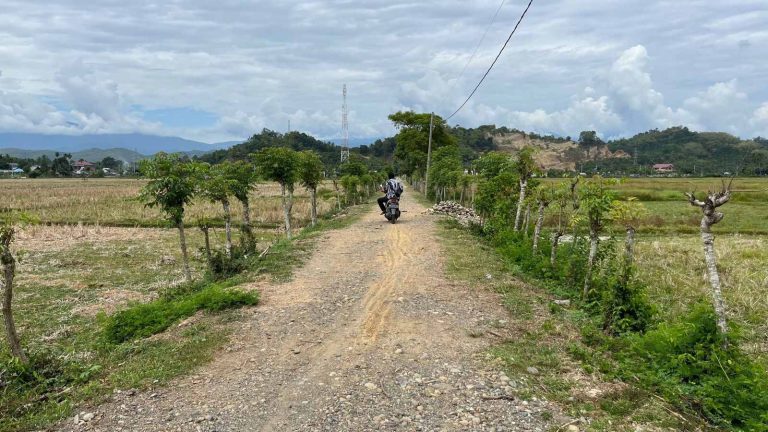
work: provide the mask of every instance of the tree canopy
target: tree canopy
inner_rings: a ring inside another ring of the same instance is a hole
[[[423,175],[426,171],[430,121],[431,113],[416,113],[411,111],[393,113],[388,117],[399,131],[395,137],[396,143],[394,158],[400,162],[400,171],[405,174],[412,175],[417,173]],[[433,124],[432,145],[433,151],[444,146],[457,144],[455,138],[449,134],[444,120],[439,116],[435,115]]]

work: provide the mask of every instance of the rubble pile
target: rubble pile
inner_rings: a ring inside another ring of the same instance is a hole
[[[464,226],[477,225],[481,224],[481,219],[472,208],[467,208],[456,202],[452,201],[442,201],[431,208],[428,212],[435,214],[443,214],[451,216]]]

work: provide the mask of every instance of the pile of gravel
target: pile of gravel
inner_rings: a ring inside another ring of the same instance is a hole
[[[454,218],[463,226],[478,225],[481,223],[481,219],[472,208],[467,208],[456,202],[452,201],[443,201],[435,205],[428,211],[431,213],[443,214],[448,215]]]

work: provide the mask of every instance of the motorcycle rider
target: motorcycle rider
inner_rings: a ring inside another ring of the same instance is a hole
[[[385,196],[377,199],[378,204],[381,210],[382,215],[386,213],[386,205],[387,201],[393,197],[398,197],[398,199],[404,190],[402,185],[395,177],[395,173],[389,172],[387,181],[381,188],[382,192],[385,192]]]

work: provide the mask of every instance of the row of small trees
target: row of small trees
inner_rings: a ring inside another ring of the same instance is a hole
[[[370,171],[366,165],[358,161],[352,161],[346,163],[340,167],[338,181],[334,181],[337,195],[337,202],[340,207],[343,203],[347,205],[352,205],[362,203],[366,199],[378,191],[379,187],[387,180],[383,171],[375,172]],[[343,197],[338,189],[339,185],[343,188]]]
[[[551,243],[549,261],[553,268],[557,264],[559,244],[567,228],[572,229],[572,242],[578,243],[580,230],[586,229],[588,236],[588,245],[585,260],[581,297],[587,301],[594,281],[593,273],[598,255],[600,239],[610,222],[625,231],[624,246],[620,265],[621,269],[619,283],[624,286],[629,285],[634,261],[635,231],[648,212],[637,199],[631,197],[619,201],[612,187],[618,181],[597,176],[584,179],[578,177],[558,182],[549,181],[543,182],[537,178],[539,171],[534,161],[532,148],[525,148],[513,159],[503,153],[488,153],[475,163],[475,168],[478,173],[477,197],[475,207],[492,232],[511,226],[513,231],[528,236],[531,208],[536,212],[531,244],[531,254],[539,254],[546,209],[553,205],[554,224],[551,234]],[[714,237],[710,228],[722,219],[723,215],[715,210],[730,200],[731,188],[730,182],[717,191],[710,191],[704,200],[697,200],[692,192],[687,194],[690,204],[702,208],[701,232],[715,312],[718,317],[718,326],[723,335],[727,333],[725,310],[714,253]]]
[[[716,424],[739,430],[765,430],[768,421],[768,373],[762,364],[740,348],[738,335],[729,328],[716,259],[712,228],[725,217],[718,209],[731,200],[731,183],[724,183],[702,197],[687,192],[688,203],[702,210],[700,229],[713,307],[701,304],[692,306],[688,313],[662,320],[656,313],[654,301],[648,296],[646,284],[636,274],[634,262],[635,234],[648,211],[635,199],[618,200],[614,180],[598,177],[565,179],[561,181],[539,180],[529,152],[520,152],[515,159],[499,153],[488,153],[474,164],[478,177],[475,209],[483,218],[481,231],[521,272],[543,281],[562,295],[570,296],[580,310],[578,323],[584,341],[570,351],[579,360],[610,370],[609,374],[660,395],[685,412],[693,412]],[[623,231],[623,248],[610,239],[604,240],[612,227]],[[550,215],[551,244],[545,243],[545,215]],[[571,240],[564,243],[565,233],[570,230]],[[535,219],[531,228],[526,221]],[[532,210],[536,217],[526,217]]]
[[[324,177],[324,167],[319,157],[312,151],[297,152],[286,148],[268,148],[252,155],[250,161],[223,162],[215,166],[162,153],[141,163],[141,173],[150,180],[141,191],[140,197],[146,206],[159,208],[170,223],[178,229],[185,279],[191,280],[191,276],[185,232],[185,209],[195,198],[200,197],[222,205],[226,234],[225,255],[231,259],[233,254],[231,203],[237,201],[243,206],[243,219],[241,224],[243,250],[248,253],[255,245],[251,223],[251,209],[250,195],[257,181],[262,179],[278,182],[281,187],[287,237],[291,237],[291,212],[294,188],[299,183],[311,193],[311,224],[317,223],[317,189]],[[2,274],[0,281],[0,302],[6,336],[12,355],[24,364],[28,362],[16,331],[12,307],[16,262],[12,249],[17,224],[25,218],[3,218],[0,222],[0,267]],[[210,249],[207,233],[208,222],[201,221],[200,225],[206,234],[206,244],[210,263]]]
[[[191,279],[185,232],[185,208],[198,196],[222,205],[226,236],[225,250],[227,257],[231,258],[233,253],[231,204],[234,199],[242,205],[243,215],[241,226],[243,237],[243,248],[247,250],[254,248],[254,240],[252,231],[250,195],[257,181],[261,179],[277,182],[280,186],[286,236],[292,238],[292,218],[293,196],[296,184],[301,184],[309,191],[311,204],[311,224],[317,224],[317,190],[324,177],[324,167],[319,157],[312,151],[297,152],[283,147],[265,148],[251,156],[250,161],[227,161],[214,165],[183,159],[176,155],[160,154],[141,163],[141,173],[150,180],[141,191],[141,200],[149,207],[155,207],[161,210],[169,222],[178,229],[185,276],[187,280]]]

